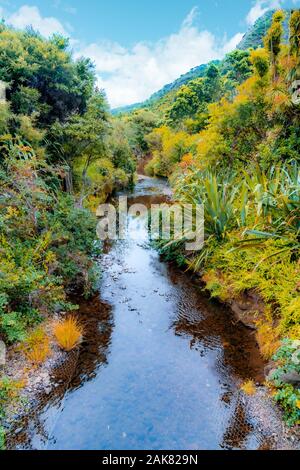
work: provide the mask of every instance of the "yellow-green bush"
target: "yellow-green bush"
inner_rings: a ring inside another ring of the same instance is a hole
[[[235,250],[235,242],[239,241],[239,233],[231,233],[231,240],[217,247],[206,268],[210,269],[208,277],[208,286],[215,296],[219,296],[224,299],[237,296],[241,293],[251,289],[256,290],[267,304],[272,306],[273,319],[278,321],[279,329],[282,335],[293,335],[293,331],[298,327],[300,319],[299,308],[299,297],[300,271],[298,261],[293,261],[290,250],[272,257],[281,250],[283,241],[268,240],[264,245],[257,248]]]

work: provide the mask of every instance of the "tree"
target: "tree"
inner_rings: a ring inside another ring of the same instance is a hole
[[[269,60],[269,56],[267,52],[264,48],[259,48],[259,49],[251,51],[251,53],[250,60],[253,65],[255,71],[262,80],[267,74],[269,70],[270,65]]]
[[[283,22],[285,18],[285,14],[283,10],[279,10],[274,13],[273,17],[272,24],[265,38],[265,47],[267,51],[269,51],[273,68],[274,79],[276,79],[278,75],[278,57],[281,50],[281,44],[284,31],[283,28]]]
[[[82,163],[82,181],[84,188],[87,183],[86,176],[88,168],[95,160],[100,159],[107,155],[108,151],[106,141],[110,126],[109,122],[108,105],[104,92],[99,92],[92,97],[88,103],[86,112],[82,115],[76,114],[69,119],[66,123],[60,123],[57,121],[51,128],[47,136],[47,139],[49,143],[48,148],[52,162],[64,162],[71,170],[76,160],[80,159]]]
[[[188,117],[193,117],[197,112],[201,104],[204,100],[203,79],[196,79],[181,87],[177,93],[174,102],[171,106],[166,113],[166,119],[171,125],[175,125],[184,119]]]
[[[223,89],[223,85],[221,76],[219,68],[215,64],[211,64],[206,71],[206,75],[204,79],[204,85],[203,89],[204,97],[205,102],[210,103],[216,102],[221,98]]]
[[[114,119],[112,125],[112,131],[108,143],[111,154],[112,161],[114,165],[114,167],[123,170],[126,174],[130,176],[131,181],[133,184],[134,173],[136,169],[136,164],[133,152],[128,139],[128,123],[121,119]]]
[[[180,127],[184,120],[189,119],[187,126],[192,132],[203,129],[207,123],[207,104],[217,101],[220,99],[224,90],[223,83],[219,68],[214,64],[210,64],[208,67],[204,78],[200,78],[193,80],[182,86],[176,94],[173,102],[166,112],[166,122],[173,127]],[[194,125],[189,121],[195,120]]]
[[[128,125],[129,123],[128,137],[130,145],[136,158],[140,158],[149,152],[149,148],[148,143],[146,137],[152,130],[158,126],[159,122],[157,115],[151,111],[143,109],[134,112],[129,115],[127,119]]]
[[[226,75],[229,80],[235,85],[240,84],[244,81],[251,76],[251,71],[250,52],[247,50],[238,50],[238,49],[226,55],[225,59],[222,66],[222,73]]]
[[[296,80],[300,78],[300,10],[296,10],[292,12],[290,20],[290,54],[294,59],[294,66],[292,69],[290,78],[292,80]]]
[[[10,84],[7,91],[7,98],[12,104],[12,110],[15,114],[37,112],[39,116],[38,124],[46,127],[57,120],[64,121],[73,113],[84,113],[88,102],[93,93],[95,78],[94,68],[90,60],[86,59],[73,60],[68,48],[68,40],[55,34],[50,40],[43,39],[41,35],[29,28],[26,32],[12,30],[2,25],[0,32],[0,79]]]

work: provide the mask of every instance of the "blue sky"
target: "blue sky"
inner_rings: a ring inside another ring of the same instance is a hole
[[[76,56],[89,55],[96,64],[99,86],[104,87],[112,107],[128,104],[145,99],[164,85],[195,66],[216,58],[220,58],[235,47],[248,27],[263,13],[270,8],[300,6],[300,0],[154,0],[150,1],[140,0],[43,0],[0,0],[0,14],[11,24],[19,29],[31,25],[47,37],[57,31],[70,37],[72,47]]]

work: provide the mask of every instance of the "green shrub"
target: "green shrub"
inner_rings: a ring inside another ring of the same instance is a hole
[[[0,428],[0,451],[3,450],[5,450],[5,431],[3,427],[1,425]]]
[[[19,399],[19,395],[20,389],[22,389],[24,385],[23,383],[12,380],[7,377],[2,377],[0,380],[0,422],[5,418],[7,406],[12,404],[15,401]],[[0,450],[5,450],[5,432],[4,428],[0,425]]]
[[[288,374],[293,373],[300,374],[300,340],[294,341],[286,339],[283,342],[281,347],[273,358],[279,365],[272,377],[274,384],[277,389],[277,392],[274,399],[281,405],[284,411],[286,420],[289,425],[292,426],[296,424],[300,424],[300,390],[293,386],[294,385],[284,383],[284,374]]]
[[[1,258],[0,279],[0,332],[9,343],[22,340],[27,329],[33,326],[55,310],[71,309],[66,303],[66,295],[69,287],[74,286],[81,289],[87,294],[92,290],[95,277],[92,260],[93,255],[99,253],[100,246],[96,241],[96,218],[89,210],[77,207],[73,196],[66,195],[47,185],[41,177],[44,171],[44,164],[37,161],[35,155],[25,156],[24,152],[30,149],[11,141],[7,149],[9,158],[3,166],[4,180],[4,189],[0,201],[4,204],[0,206],[0,254]],[[19,152],[19,158],[12,157],[13,152]]]

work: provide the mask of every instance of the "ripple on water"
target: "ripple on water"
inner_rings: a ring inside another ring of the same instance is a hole
[[[30,414],[24,427],[23,443],[11,441],[11,446],[58,449],[229,449],[258,448],[267,441],[249,413],[239,390],[241,380],[252,378],[257,381],[262,378],[263,365],[252,333],[241,325],[235,323],[227,309],[207,299],[196,281],[173,267],[161,262],[157,253],[147,245],[147,231],[144,223],[130,219],[130,232],[126,240],[107,244],[102,260],[103,272],[101,291],[102,302],[98,300],[82,303],[79,313],[86,326],[85,337],[75,369],[69,381],[68,390],[58,395],[59,406],[49,396],[34,416]],[[170,192],[164,181],[141,178],[129,203],[141,202],[148,204],[168,199]]]

